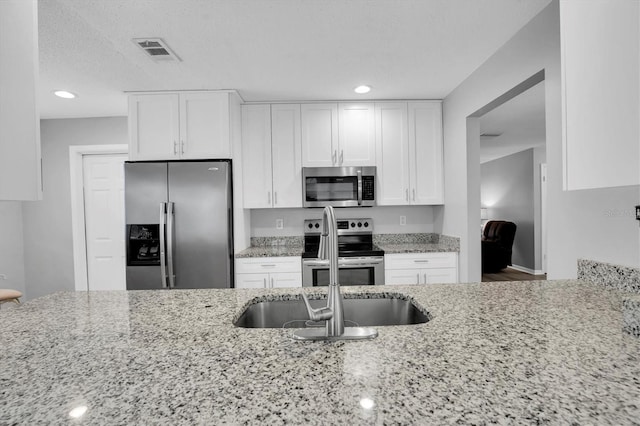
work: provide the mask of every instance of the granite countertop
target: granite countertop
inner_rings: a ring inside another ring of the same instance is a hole
[[[418,233],[414,234],[373,234],[374,247],[384,250],[385,254],[406,253],[451,252],[459,252],[459,239],[454,237],[431,233]],[[235,258],[275,257],[288,256],[301,256],[304,251],[304,237],[252,237],[250,247],[235,254]]]
[[[234,327],[231,322],[253,298],[281,298],[301,290],[291,289],[251,290],[226,289],[168,291],[66,292],[50,295],[0,311],[3,328],[0,376],[0,424],[354,424],[435,424],[532,423],[637,424],[640,414],[640,338],[623,331],[622,301],[627,293],[576,280],[565,281],[513,282],[408,286],[348,287],[343,292],[393,292],[411,297],[434,317],[426,324],[377,328],[380,334],[375,340],[352,342],[296,342],[291,339],[292,329],[246,329]],[[88,407],[81,419],[71,419],[68,412],[79,405]]]

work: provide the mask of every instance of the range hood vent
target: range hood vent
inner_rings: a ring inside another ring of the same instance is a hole
[[[137,38],[132,40],[135,44],[139,46],[149,57],[155,61],[170,61],[179,62],[180,60],[177,56],[161,38]]]

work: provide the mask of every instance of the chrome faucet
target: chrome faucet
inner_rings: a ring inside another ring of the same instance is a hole
[[[294,339],[305,340],[331,340],[354,339],[371,339],[376,337],[378,333],[375,329],[360,327],[344,327],[344,318],[343,302],[339,284],[338,243],[338,233],[334,210],[332,206],[326,206],[323,212],[322,223],[323,223],[318,254],[319,259],[329,261],[329,280],[327,302],[327,306],[317,309],[312,308],[305,293],[300,294],[306,306],[309,318],[314,321],[326,320],[326,326],[323,334],[320,329],[308,328],[294,332]]]

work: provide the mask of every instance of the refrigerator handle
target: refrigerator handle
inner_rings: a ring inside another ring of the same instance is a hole
[[[175,286],[174,261],[173,259],[174,253],[174,202],[168,202],[167,205],[167,262],[168,266],[169,288],[174,288]]]
[[[160,248],[160,256],[161,276],[161,280],[162,288],[167,288],[167,282],[166,259],[165,247],[166,219],[166,203],[162,202],[160,204],[159,226]]]

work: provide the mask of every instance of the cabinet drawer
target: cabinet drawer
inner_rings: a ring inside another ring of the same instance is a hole
[[[457,254],[452,252],[439,252],[437,253],[422,253],[400,254],[389,254],[385,255],[385,265],[386,269],[413,269],[436,268],[453,268],[457,267]]]
[[[301,273],[301,257],[260,257],[258,258],[244,258],[236,259],[236,273],[255,273],[288,272],[296,272]]]

